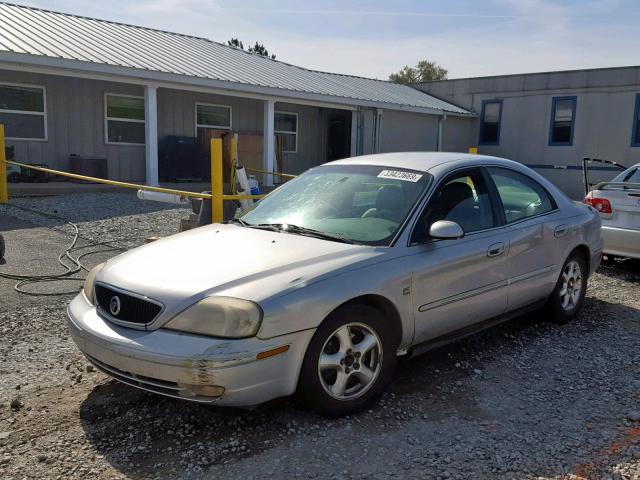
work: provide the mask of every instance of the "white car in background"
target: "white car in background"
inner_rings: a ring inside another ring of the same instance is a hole
[[[599,183],[586,196],[583,202],[592,206],[599,211],[602,221],[602,236],[604,240],[604,253],[612,256],[625,257],[640,259],[640,162],[619,174],[612,181]]]

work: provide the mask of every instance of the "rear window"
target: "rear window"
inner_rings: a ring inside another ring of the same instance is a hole
[[[636,183],[640,183],[640,168],[636,167],[633,167],[623,172],[613,179],[613,182],[621,182]]]

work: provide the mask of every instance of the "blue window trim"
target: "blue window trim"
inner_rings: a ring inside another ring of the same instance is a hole
[[[631,142],[631,147],[640,147],[640,143],[636,142],[638,127],[638,116],[640,113],[640,93],[636,93],[634,115],[632,123]]]
[[[482,103],[480,119],[480,124],[478,142],[479,145],[499,145],[500,141],[501,120],[503,107],[503,99],[495,99],[491,100],[483,100]],[[488,104],[492,104],[496,103],[500,105],[499,110],[499,114],[497,132],[497,138],[495,142],[486,142],[482,141],[482,127],[484,123],[485,106]]]
[[[548,146],[572,146],[574,137],[576,120],[576,114],[577,96],[561,96],[557,97],[552,97],[552,103],[551,114],[549,131]],[[558,101],[562,101],[565,100],[572,100],[572,114],[571,129],[570,140],[567,142],[552,142],[553,135],[553,131],[556,109],[556,105]]]

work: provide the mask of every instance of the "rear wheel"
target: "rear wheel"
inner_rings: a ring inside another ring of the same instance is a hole
[[[301,372],[299,386],[299,393],[304,403],[311,408],[326,416],[336,417],[354,413],[366,407],[379,396],[392,378],[396,363],[396,337],[389,324],[378,310],[366,305],[353,304],[342,307],[327,318],[319,328],[311,341],[306,353]]]
[[[568,322],[574,318],[580,310],[584,301],[587,285],[587,264],[582,254],[578,252],[573,252],[565,262],[563,267],[555,289],[548,301],[548,306],[554,322],[563,324]]]

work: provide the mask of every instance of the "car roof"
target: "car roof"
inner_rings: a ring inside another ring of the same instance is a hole
[[[470,165],[475,165],[487,163],[509,164],[518,163],[503,158],[474,154],[469,154],[454,152],[396,152],[394,153],[389,153],[365,155],[338,160],[324,164],[327,165],[371,165],[393,167],[426,172],[442,164],[459,161],[464,161]]]

